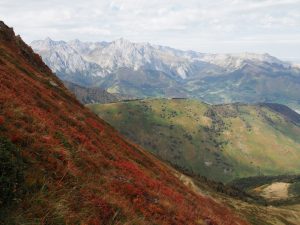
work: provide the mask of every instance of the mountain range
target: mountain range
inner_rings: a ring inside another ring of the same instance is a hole
[[[201,193],[199,189],[190,187],[192,180],[167,164],[159,160],[137,145],[123,138],[117,131],[86,108],[66,89],[62,83],[43,62],[39,56],[16,35],[13,30],[0,21],[0,156],[0,224],[51,224],[55,225],[70,224],[104,225],[111,224],[138,224],[142,225],[159,224],[204,224],[245,225],[250,224],[226,204],[216,199],[210,194]]]
[[[78,40],[68,41],[54,41],[48,38],[44,40],[34,41],[30,44],[34,50],[41,55],[46,64],[62,79],[81,85],[89,87],[99,87],[111,93],[139,98],[150,97],[183,97],[196,98],[209,103],[221,103],[242,102],[249,103],[266,102],[283,103],[296,110],[300,110],[300,69],[298,65],[280,60],[268,54],[243,53],[239,54],[211,54],[192,51],[183,51],[164,46],[152,45],[148,43],[133,43],[124,39],[120,39],[110,42],[82,42]]]
[[[208,225],[235,225],[298,224],[300,217],[299,193],[298,189],[299,177],[267,178],[261,177],[234,183],[238,186],[228,186],[187,172],[183,169],[175,167],[145,150],[138,145],[127,139],[111,126],[82,105],[42,60],[12,29],[0,21],[0,185],[0,224],[44,224],[63,225],[68,224],[105,225],[109,224],[148,225],[156,224],[169,225],[195,224]],[[286,189],[290,187],[284,183],[282,191],[296,195],[291,202],[281,198],[276,204],[252,196],[239,187],[250,187],[260,190],[255,190],[258,195],[272,194],[276,183],[280,179],[284,181],[294,182],[291,191]],[[271,126],[278,122],[277,128],[281,128],[279,124],[298,123],[298,115],[288,109],[278,105],[267,105],[273,111],[265,110],[268,115],[261,113]],[[220,115],[232,120],[234,109],[211,107],[205,104],[210,113],[204,114],[212,124],[214,129],[221,125]],[[172,119],[179,116],[171,110],[173,106],[169,105],[161,110],[165,117]],[[245,110],[243,117],[247,117],[248,113],[255,117],[255,111],[246,111],[243,105],[236,108]],[[83,88],[82,102],[89,90]],[[297,132],[288,129],[296,128],[290,125],[283,131]],[[97,65],[86,63],[86,67],[97,68]],[[192,114],[187,114],[189,119],[195,119],[192,110]],[[103,89],[95,89],[101,93]],[[151,121],[141,121],[147,124]],[[185,139],[191,139],[188,134]],[[82,89],[76,85],[75,89]],[[279,116],[279,112],[285,115]]]

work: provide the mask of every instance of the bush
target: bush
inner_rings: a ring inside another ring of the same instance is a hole
[[[4,119],[1,115],[0,118],[0,126],[4,123]]]
[[[22,187],[24,180],[23,170],[24,168],[24,163],[20,154],[20,150],[9,140],[0,136],[0,195],[0,208],[3,206],[8,205],[14,201],[16,201],[20,198],[23,191]]]

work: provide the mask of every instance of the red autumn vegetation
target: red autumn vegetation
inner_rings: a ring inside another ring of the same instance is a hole
[[[125,140],[111,127],[79,103],[42,61],[20,38],[15,36],[13,30],[0,22],[0,127],[0,136],[7,137],[20,148],[27,164],[25,171],[25,183],[28,193],[20,203],[7,214],[7,218],[18,218],[25,224],[31,224],[35,221],[40,221],[40,224],[85,224],[89,225],[110,224],[210,224],[247,224],[229,209],[208,197],[195,193],[183,184],[174,174],[174,170],[142,149]]]
[[[1,126],[4,122],[4,119],[1,115],[0,117],[0,124]]]

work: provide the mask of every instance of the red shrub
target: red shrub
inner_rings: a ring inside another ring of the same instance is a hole
[[[99,217],[104,221],[108,221],[114,214],[114,209],[106,202],[102,199],[98,197],[95,197],[95,198],[91,200],[92,204],[100,210],[99,215],[100,213]]]
[[[0,116],[0,124],[1,126],[4,122],[4,117],[2,116]]]
[[[143,179],[145,176],[144,172],[134,163],[129,161],[117,161],[119,162],[115,162],[116,167],[117,167],[123,170],[123,172],[128,173],[133,177],[136,178]]]
[[[75,176],[83,176],[83,174],[76,166],[73,162],[69,161],[67,163],[67,167],[70,173]]]
[[[149,189],[153,190],[154,191],[159,191],[160,187],[161,189],[162,183],[163,182],[156,180],[152,179],[148,179],[147,185]]]
[[[145,216],[150,217],[152,217],[156,215],[163,215],[164,213],[163,211],[158,205],[154,204],[150,204],[146,207],[148,208],[143,209]]]
[[[184,197],[178,192],[176,192],[172,189],[166,186],[163,186],[162,191],[161,189],[162,194],[166,196],[171,199],[177,203],[181,203],[184,199]]]
[[[87,123],[94,128],[100,131],[101,133],[104,129],[104,126],[97,121],[95,121],[95,120],[91,118],[87,118],[86,120],[86,124]]]
[[[42,136],[42,141],[45,143],[53,143],[53,141],[52,136],[48,135],[44,135],[46,136]]]
[[[90,206],[95,209],[97,217],[96,218],[94,217],[93,219],[94,223],[88,223],[91,224],[107,224],[107,222],[111,220],[111,219],[115,213],[115,211],[113,207],[103,199],[101,197],[97,196],[94,194],[88,193],[84,191],[82,191],[82,193],[84,197],[87,201]],[[101,221],[102,223],[99,222]]]
[[[91,218],[93,219],[89,219],[88,222],[83,224],[84,225],[101,225],[102,224],[101,221],[100,222],[98,218]]]
[[[11,142],[15,143],[15,144],[21,141],[22,139],[21,135],[16,133],[14,134],[10,137]]]
[[[88,139],[86,136],[86,135],[80,133],[76,133],[75,135],[74,133],[75,139],[75,140],[82,144],[86,142]]]
[[[134,184],[126,183],[128,184],[123,184],[122,187],[124,194],[128,194],[127,195],[132,197],[133,198],[144,195],[144,190],[140,189],[139,188],[139,187],[132,185]]]

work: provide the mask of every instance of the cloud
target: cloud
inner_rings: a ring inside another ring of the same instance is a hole
[[[299,56],[295,49],[298,43],[294,37],[300,37],[300,0],[217,0],[213,1],[199,0],[114,0],[110,1],[98,0],[51,0],[47,1],[33,0],[27,0],[25,4],[19,0],[0,0],[0,14],[2,19],[11,26],[29,42],[35,39],[39,39],[49,36],[55,39],[69,40],[77,38],[83,40],[92,41],[111,40],[122,37],[135,41],[150,42],[158,44],[171,45],[175,47],[193,49],[201,51],[209,49],[222,51],[229,50],[225,43],[230,43],[231,48],[243,51],[248,45],[248,50],[260,51],[264,41],[267,47],[263,50],[273,53],[268,41],[272,40],[274,45],[278,43],[289,43],[291,57]],[[261,37],[269,37],[267,39]]]

